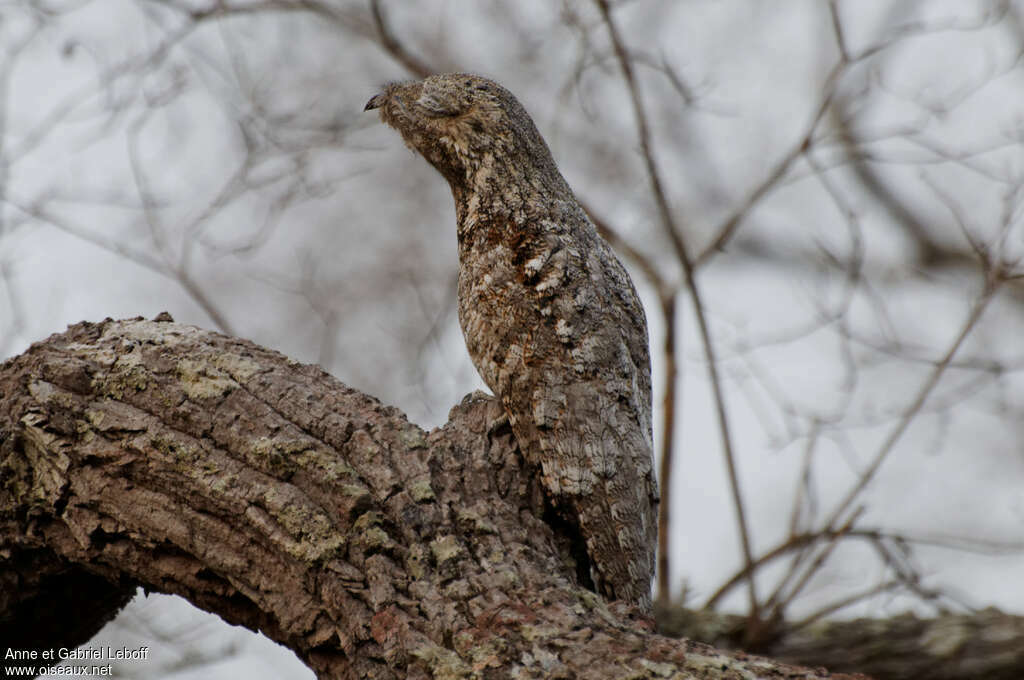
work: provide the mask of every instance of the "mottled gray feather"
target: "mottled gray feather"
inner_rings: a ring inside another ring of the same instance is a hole
[[[586,542],[594,582],[603,595],[649,607],[656,537],[657,492],[652,469],[650,364],[646,320],[632,281],[605,241],[599,235],[560,174],[545,143],[527,113],[511,93],[490,80],[468,74],[446,74],[415,82],[390,84],[366,106],[381,109],[382,120],[399,131],[409,146],[427,159],[449,181],[456,203],[459,251],[458,312],[469,354],[486,384],[501,399],[523,454],[538,467],[551,503],[578,526]]]

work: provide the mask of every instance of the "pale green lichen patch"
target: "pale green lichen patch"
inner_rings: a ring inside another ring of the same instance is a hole
[[[458,510],[457,519],[461,527],[467,528],[478,534],[497,534],[497,529],[495,525],[480,515],[482,514],[471,508],[463,508]]]
[[[468,654],[476,643],[476,637],[471,631],[463,630],[455,633],[452,639],[454,649],[461,655]]]
[[[368,488],[362,484],[354,483],[348,484],[341,484],[336,487],[340,495],[349,499],[352,506],[355,507],[362,503],[368,502],[372,500],[371,494]]]
[[[61,410],[71,410],[75,409],[75,400],[73,395],[54,385],[46,381],[40,380],[34,380],[29,384],[28,389],[30,394],[38,403],[52,405]]]
[[[430,483],[429,479],[424,479],[411,483],[408,488],[409,493],[413,500],[418,503],[433,501],[436,497]]]
[[[430,543],[431,552],[435,561],[438,565],[442,565],[448,562],[459,558],[463,552],[463,548],[457,539],[451,535],[446,535],[436,539]]]
[[[319,538],[313,536],[303,537],[301,544],[301,553],[292,556],[306,560],[310,563],[321,563],[335,557],[344,551],[346,544],[344,536],[333,531]]]
[[[126,340],[161,345],[168,345],[179,344],[204,331],[192,326],[174,325],[147,320],[138,319],[134,320],[125,320],[108,326],[99,342],[115,339],[122,342]]]
[[[149,386],[150,378],[148,370],[140,353],[133,350],[133,352],[118,355],[110,371],[94,378],[95,387],[102,393],[121,400],[126,393],[143,391]]]
[[[431,674],[435,680],[452,680],[475,677],[471,667],[466,663],[453,651],[434,644],[425,644],[411,650],[411,656],[425,663]]]
[[[263,370],[259,363],[250,358],[231,353],[224,353],[217,356],[214,361],[216,367],[223,370],[235,379],[241,381],[249,380]]]
[[[399,441],[408,449],[418,449],[427,448],[427,442],[424,431],[415,425],[411,425],[399,431],[398,436]]]
[[[423,579],[427,572],[425,560],[426,556],[424,548],[419,544],[414,544],[408,552],[405,561],[405,567],[408,574],[415,580]]]
[[[322,511],[313,506],[297,502],[288,494],[279,492],[276,487],[270,487],[263,496],[265,510],[284,531],[295,540],[295,544],[287,547],[293,557],[311,561],[318,561],[332,557],[344,546],[344,538]]]
[[[381,455],[385,455],[381,447],[365,429],[358,429],[352,435],[349,444],[350,454],[360,459],[373,460],[377,460]]]
[[[270,486],[263,495],[264,506],[285,529],[290,534],[297,537],[304,535],[318,535],[332,531],[333,527],[323,513],[311,506],[295,502],[291,494],[282,492],[275,486]]]
[[[303,455],[311,450],[316,444],[307,438],[287,439],[279,437],[273,438],[264,436],[257,439],[252,443],[250,451],[253,460],[276,475],[281,476],[292,474],[299,465]]]
[[[357,479],[358,475],[355,469],[348,464],[345,460],[332,449],[316,448],[308,448],[296,455],[296,463],[304,469],[315,471],[318,478],[326,482],[336,482],[342,479]]]
[[[183,389],[190,399],[205,399],[221,397],[240,387],[238,383],[226,373],[211,364],[184,358],[176,365],[176,374]]]
[[[119,355],[113,349],[105,347],[97,347],[96,345],[87,343],[68,343],[64,349],[70,353],[73,353],[80,357],[84,357],[91,361],[109,366],[115,362]]]
[[[365,553],[378,553],[391,551],[395,545],[393,540],[382,527],[382,516],[377,511],[369,511],[359,516],[353,524],[352,533],[355,537],[352,542]]]
[[[706,655],[688,651],[686,655],[686,665],[691,674],[700,678],[706,673],[715,677],[720,677],[722,668],[730,665],[730,658],[724,655]],[[743,680],[757,680],[758,674],[741,667],[730,667],[731,676]]]
[[[88,424],[97,429],[101,429],[104,421],[106,419],[106,415],[104,411],[93,409],[86,409],[85,414],[85,418]]]
[[[159,436],[154,436],[149,439],[149,446],[162,454],[172,461],[175,469],[193,479],[198,479],[219,469],[204,453],[200,447],[194,444],[181,442]]]
[[[675,665],[668,663],[662,663],[651,661],[647,659],[640,659],[639,663],[648,674],[648,677],[670,678],[677,673],[677,669]]]
[[[519,585],[520,581],[519,576],[514,569],[508,568],[490,572],[490,583],[499,588],[504,589],[510,589]]]
[[[487,668],[501,668],[504,664],[502,657],[508,647],[508,643],[500,638],[490,638],[483,642],[478,643],[474,634],[468,631],[462,631],[453,636],[453,646],[460,656],[467,659],[471,668],[478,673]]]
[[[210,483],[210,488],[211,490],[220,494],[229,494],[236,486],[237,476],[230,474],[216,475]],[[212,470],[208,470],[205,472],[215,472]]]
[[[952,618],[944,620],[940,618],[929,626],[922,640],[922,644],[931,657],[942,658],[953,658],[971,638],[971,629],[958,619]]]
[[[75,427],[75,432],[79,434],[81,443],[88,443],[94,440],[95,436],[94,426],[85,420],[83,419],[77,419],[74,421]]]
[[[536,625],[524,624],[519,627],[520,633],[525,640],[532,642],[548,640],[557,637],[564,632],[556,626],[550,624],[546,625]]]
[[[379,512],[373,511],[368,511],[359,516],[353,524],[353,531],[358,532],[362,532],[373,527],[380,526],[383,520],[382,516]]]
[[[529,653],[532,658],[543,669],[545,673],[551,673],[560,668],[564,671],[564,666],[555,654],[535,644]]]
[[[383,529],[379,527],[371,527],[359,534],[357,543],[363,548],[364,552],[384,552],[393,546],[393,541]]]
[[[596,594],[591,591],[583,589],[579,589],[577,593],[577,598],[580,603],[573,608],[579,613],[583,614],[589,611],[602,608],[603,602]]]

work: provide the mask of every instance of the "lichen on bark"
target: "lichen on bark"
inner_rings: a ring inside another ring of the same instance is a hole
[[[538,516],[526,464],[493,399],[477,394],[453,409],[448,424],[429,433],[408,422],[398,410],[348,388],[316,367],[301,365],[251,343],[165,321],[134,320],[79,324],[34,346],[0,368],[0,638],[43,640],[68,646],[83,642],[130,597],[136,586],[185,597],[197,606],[265,634],[290,648],[322,678],[542,678],[827,677],[820,673],[722,653],[697,643],[656,636],[651,619],[626,604],[609,604],[576,583],[574,570],[552,528]],[[44,621],[25,615],[73,589],[80,616]],[[212,389],[194,387],[212,379]]]

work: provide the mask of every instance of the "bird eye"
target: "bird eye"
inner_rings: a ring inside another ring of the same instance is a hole
[[[417,100],[416,103],[432,114],[439,116],[453,116],[459,113],[458,107],[451,102],[444,100],[435,93],[424,91]]]

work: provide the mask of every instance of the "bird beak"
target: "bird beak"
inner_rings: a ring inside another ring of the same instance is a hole
[[[363,111],[367,111],[379,108],[385,104],[386,98],[385,94],[381,93],[372,97],[366,104]]]

